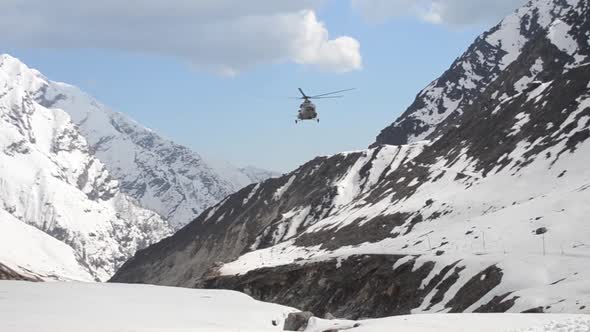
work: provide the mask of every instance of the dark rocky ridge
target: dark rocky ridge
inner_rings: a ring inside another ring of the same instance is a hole
[[[350,164],[354,163],[362,154],[354,153],[347,156],[338,155],[330,158],[322,157],[310,161],[292,173],[276,179],[270,179],[258,185],[251,185],[228,197],[217,206],[209,209],[192,222],[170,237],[153,246],[141,250],[114,275],[111,281],[151,283],[163,283],[176,286],[194,286],[209,269],[218,261],[227,262],[252,249],[268,247],[285,238],[276,232],[281,213],[311,203],[313,207],[310,217],[301,227],[312,224],[330,212],[330,203],[336,193],[330,182],[346,173]],[[277,190],[287,184],[292,176],[302,179],[293,183],[278,202],[274,198]],[[172,268],[178,257],[169,253],[176,253],[195,264],[183,265],[182,272]],[[308,176],[313,172],[316,176]]]
[[[462,100],[457,109],[467,106],[469,101],[475,96],[499,74],[500,70],[497,65],[501,58],[502,52],[485,41],[487,33],[482,36],[478,37],[465,53],[454,62],[448,70],[443,73],[441,77],[431,83],[428,88],[419,93],[411,105],[394,123],[382,130],[371,147],[378,146],[384,144],[398,145],[407,144],[412,136],[419,135],[438,126],[439,122],[432,124],[420,119],[416,112],[427,108],[428,90],[435,88],[444,89],[447,96],[453,100]],[[483,78],[474,82],[476,86],[471,89],[460,85],[459,81],[467,75],[462,63],[474,64],[474,73]],[[442,114],[447,111],[442,99],[438,99],[434,110],[429,110],[427,114],[432,115],[436,112]],[[479,62],[476,55],[477,52],[483,52],[488,58],[483,62]],[[457,116],[453,112],[450,116]]]
[[[462,269],[456,262],[446,266],[422,287],[421,285],[433,270],[434,261],[415,268],[415,257],[392,269],[396,262],[405,256],[369,255],[355,256],[339,261],[333,260],[301,265],[295,264],[252,271],[244,275],[215,277],[204,281],[204,287],[211,288],[230,289],[243,292],[259,300],[297,307],[302,310],[308,310],[319,316],[329,313],[349,319],[359,319],[367,317],[385,317],[395,315],[410,314],[412,309],[417,308],[431,291],[436,290],[436,295],[430,299],[431,306],[440,302],[449,288],[457,282],[458,277],[456,272]],[[502,271],[494,266],[489,266],[462,286],[457,294],[446,306],[453,313],[462,312],[499,284],[502,278]],[[503,312],[511,308],[509,303],[503,306],[495,304],[499,300],[494,300],[478,308],[475,312]]]

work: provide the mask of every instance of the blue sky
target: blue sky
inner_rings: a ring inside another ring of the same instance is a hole
[[[318,21],[323,22],[331,37],[348,36],[359,42],[363,68],[356,67],[354,60],[337,63],[347,68],[340,70],[326,70],[313,61],[296,56],[293,61],[271,59],[260,63],[241,61],[241,50],[258,47],[254,42],[235,48],[230,63],[236,64],[236,73],[220,75],[219,71],[210,69],[215,64],[215,55],[198,63],[186,56],[147,49],[128,49],[118,47],[60,43],[38,47],[35,42],[16,42],[0,34],[0,43],[7,46],[0,51],[18,57],[30,66],[38,69],[51,79],[77,85],[113,109],[123,112],[166,137],[206,155],[224,159],[239,165],[251,165],[281,171],[287,171],[316,156],[366,148],[377,134],[403,112],[420,90],[444,71],[478,35],[500,17],[497,13],[476,22],[433,22],[416,15],[394,15],[373,20],[368,13],[353,8],[348,1],[325,1],[313,9]],[[299,101],[286,98],[298,96],[297,87],[314,94],[355,87],[355,91],[346,93],[346,98],[317,101],[321,123],[293,123]],[[191,43],[190,38],[183,37],[186,43]]]

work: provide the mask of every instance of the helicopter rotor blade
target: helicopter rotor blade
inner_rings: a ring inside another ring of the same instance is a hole
[[[342,98],[345,96],[324,96],[322,97],[309,97],[309,99],[325,99],[338,98]]]
[[[351,88],[351,89],[340,90],[338,91],[327,93],[322,94],[313,96],[309,97],[312,98],[322,97],[334,94],[343,92],[355,90],[355,88]]]
[[[303,98],[308,98],[308,96],[303,92],[301,88],[298,88],[299,92],[302,94]]]

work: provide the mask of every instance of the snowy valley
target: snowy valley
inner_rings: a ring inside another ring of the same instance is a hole
[[[0,305],[0,329],[11,332],[34,331],[126,331],[282,331],[294,313],[311,316],[300,332],[363,331],[453,332],[458,331],[507,332],[590,331],[590,2],[583,0],[531,0],[482,35],[442,75],[427,86],[403,114],[380,133],[367,149],[316,157],[284,176],[252,167],[241,168],[205,158],[162,137],[120,113],[114,112],[73,86],[52,81],[9,55],[0,56],[0,280]]]

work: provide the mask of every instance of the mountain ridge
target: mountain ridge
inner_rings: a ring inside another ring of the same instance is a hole
[[[394,123],[382,130],[371,147],[383,144],[404,144],[424,139],[435,139],[444,129],[447,118],[459,117],[465,107],[468,107],[470,100],[487,86],[521,54],[525,43],[537,34],[547,33],[552,22],[566,15],[569,8],[584,5],[579,0],[533,0],[528,2],[491,29],[478,37],[465,53],[455,60],[449,69],[420,92],[412,104]]]

